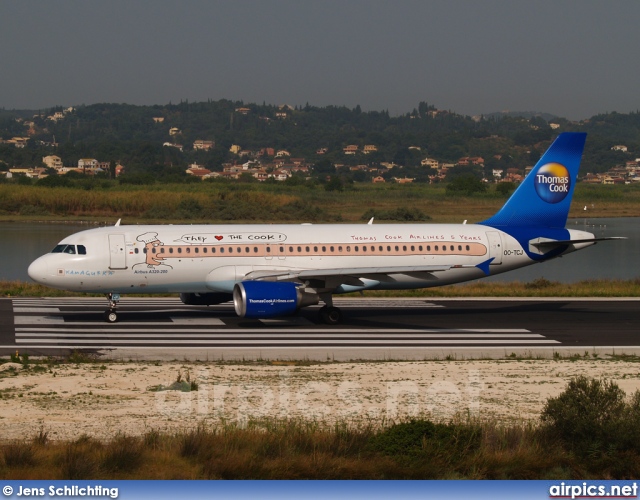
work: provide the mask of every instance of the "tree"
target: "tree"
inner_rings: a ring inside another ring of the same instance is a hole
[[[447,184],[446,189],[447,194],[471,196],[476,193],[481,193],[485,192],[487,188],[485,183],[484,183],[474,175],[466,174],[454,178],[452,181]]]

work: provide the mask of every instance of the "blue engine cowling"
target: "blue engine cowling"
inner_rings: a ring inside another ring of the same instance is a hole
[[[317,294],[305,293],[303,289],[294,283],[289,282],[245,281],[235,285],[233,293],[233,299],[236,312],[240,317],[255,318],[267,318],[290,315],[302,307],[319,303],[319,298]]]

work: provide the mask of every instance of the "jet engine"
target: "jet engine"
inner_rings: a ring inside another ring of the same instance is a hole
[[[316,304],[320,301],[318,294],[305,292],[300,286],[290,282],[245,281],[236,284],[233,291],[233,299],[236,313],[241,317],[254,318],[267,318],[290,315],[302,307]]]

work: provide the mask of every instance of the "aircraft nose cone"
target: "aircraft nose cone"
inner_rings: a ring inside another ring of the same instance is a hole
[[[47,267],[45,259],[41,257],[32,262],[29,267],[27,272],[30,278],[34,281],[38,283],[42,283],[46,281],[47,273]]]

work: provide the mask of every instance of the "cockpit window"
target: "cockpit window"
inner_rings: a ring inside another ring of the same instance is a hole
[[[83,245],[77,245],[77,253],[80,255],[86,255],[86,247]]]
[[[52,253],[59,253],[76,254],[76,249],[75,245],[68,245],[60,244],[62,245],[57,245],[52,251]],[[82,247],[83,254],[86,254],[86,250],[84,246],[80,246]],[[79,253],[81,253],[80,250]]]

